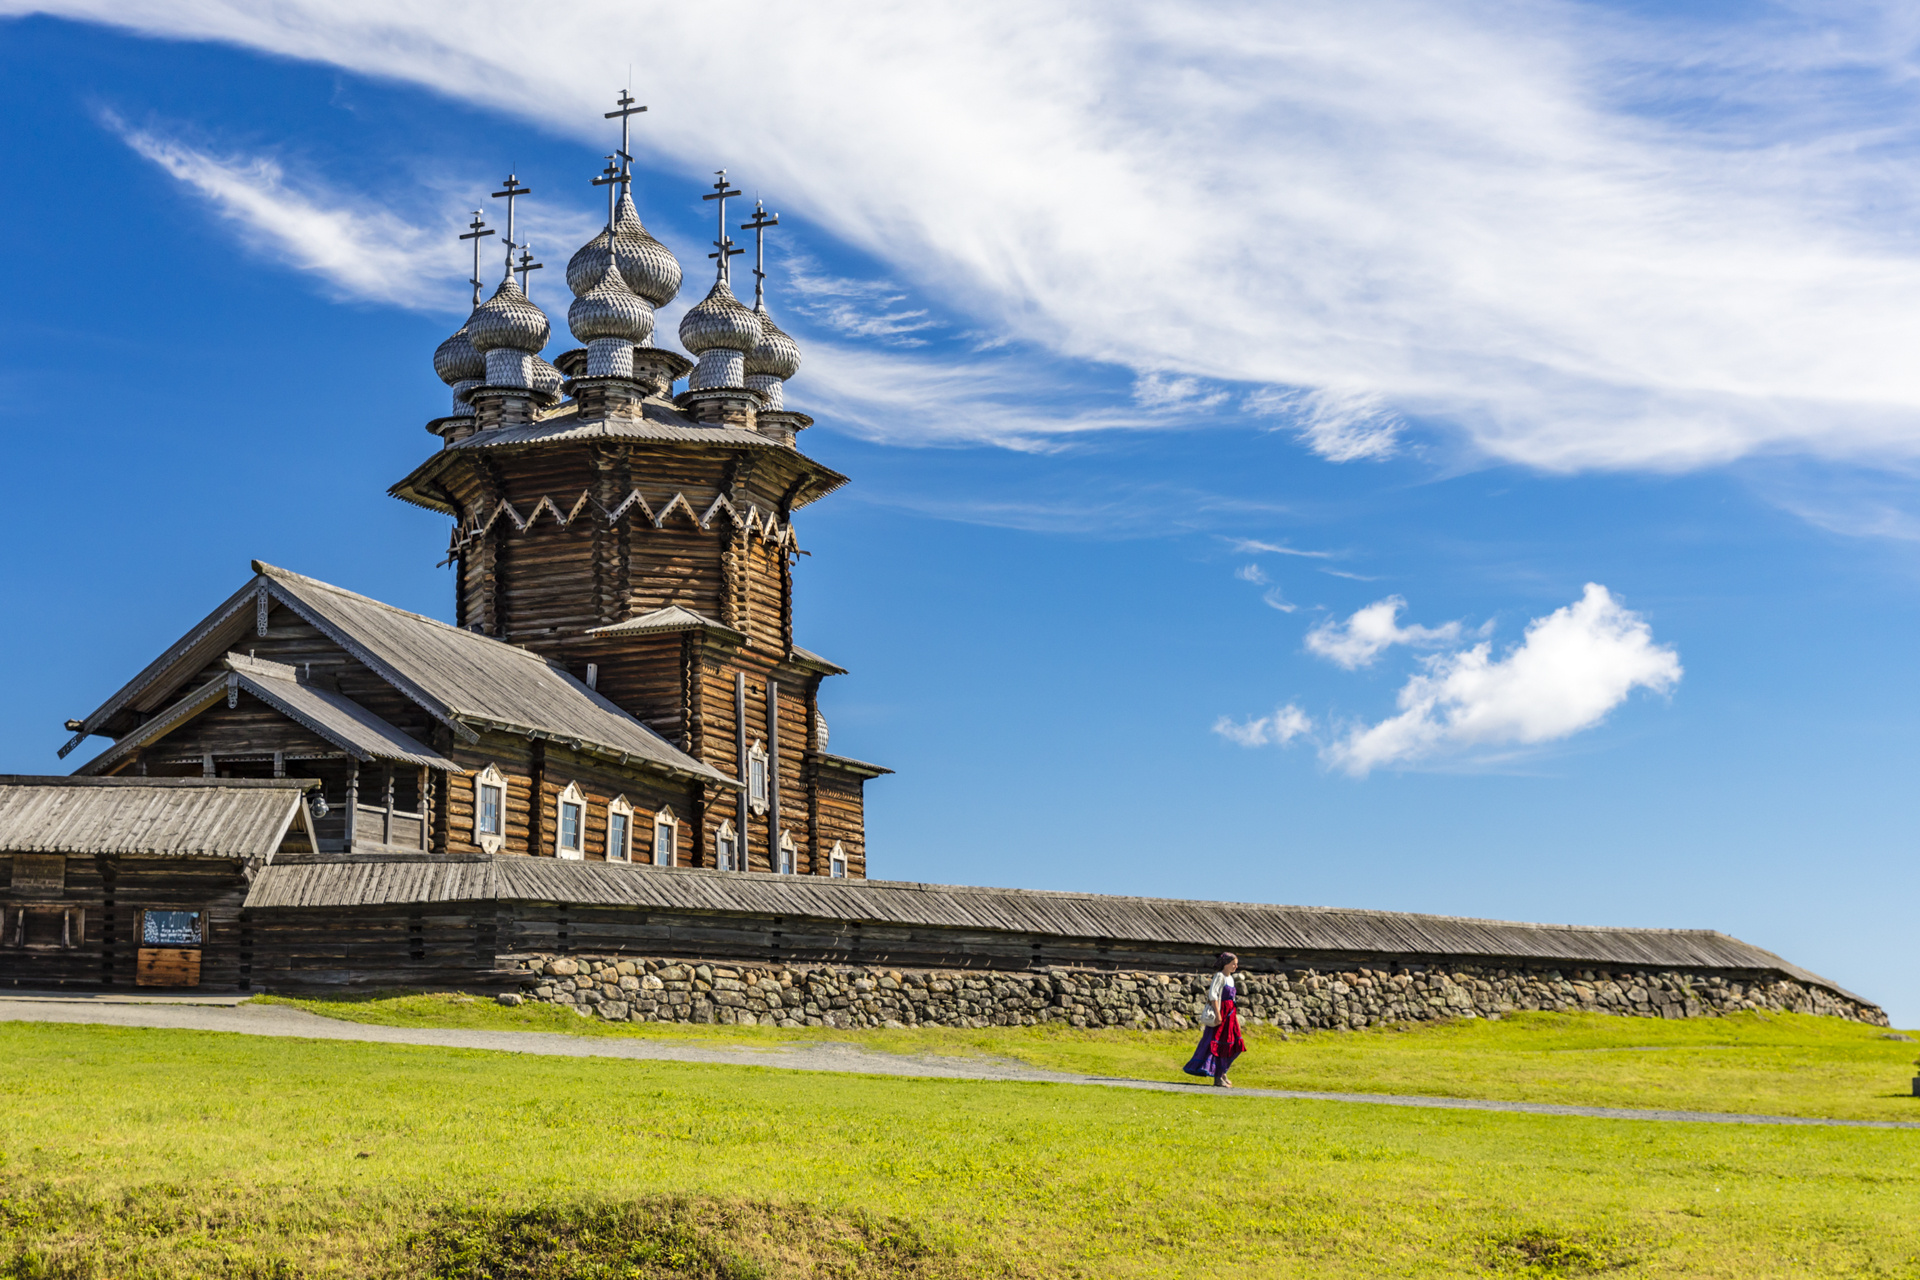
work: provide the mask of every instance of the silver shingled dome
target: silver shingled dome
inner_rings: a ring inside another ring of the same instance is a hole
[[[635,344],[645,343],[651,336],[655,322],[653,309],[626,284],[622,273],[605,266],[599,281],[577,297],[568,310],[568,325],[575,338],[584,343],[603,338],[617,338]]]
[[[629,195],[623,192],[616,213],[613,237],[621,273],[628,287],[656,308],[664,306],[676,297],[682,281],[681,267],[671,252],[645,229]],[[608,260],[608,233],[603,230],[574,254],[567,267],[567,283],[576,296],[583,296],[602,279]]]
[[[464,381],[483,378],[485,373],[485,357],[470,343],[468,328],[472,321],[471,315],[468,321],[454,334],[441,343],[434,353],[433,361],[436,374],[449,386]]]
[[[752,310],[758,320],[760,333],[753,347],[746,351],[744,371],[748,375],[764,375],[786,380],[792,378],[800,369],[801,357],[795,341],[774,323],[763,304]]]
[[[536,356],[531,360],[530,385],[535,391],[558,397],[564,381],[564,375],[557,367]]]
[[[752,350],[760,340],[761,332],[759,317],[734,296],[727,282],[718,280],[704,300],[686,312],[681,321],[678,332],[682,345],[690,352],[699,355],[711,349],[735,350],[744,353]]]
[[[533,355],[543,349],[549,340],[550,326],[546,314],[529,301],[515,280],[510,276],[503,280],[492,297],[475,310],[466,327],[469,340],[474,349],[483,354],[498,347]]]

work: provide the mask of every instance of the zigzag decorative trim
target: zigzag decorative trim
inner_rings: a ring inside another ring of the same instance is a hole
[[[656,509],[636,488],[610,510],[594,499],[590,490],[585,490],[564,513],[549,495],[538,500],[526,516],[503,498],[483,522],[477,514],[452,527],[444,566],[451,563],[465,548],[488,535],[504,515],[519,535],[532,530],[543,512],[549,513],[562,531],[597,516],[613,527],[631,513],[655,529],[661,529],[677,508],[701,531],[710,531],[721,514],[732,520],[744,535],[755,537],[796,555],[801,552],[791,523],[783,526],[771,511],[763,513],[754,503],[745,503],[745,515],[726,493],[719,493],[703,515],[697,514],[684,493],[676,492]]]

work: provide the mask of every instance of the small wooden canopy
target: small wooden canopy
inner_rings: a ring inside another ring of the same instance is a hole
[[[16,853],[270,860],[297,821],[309,848],[317,847],[303,793],[318,784],[308,779],[244,779],[80,778],[0,775],[0,855]]]

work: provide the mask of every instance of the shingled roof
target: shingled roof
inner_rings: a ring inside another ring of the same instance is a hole
[[[739,783],[683,752],[552,661],[521,648],[440,622],[293,572],[255,561],[256,577],[87,718],[63,755],[91,733],[115,731],[117,717],[129,709],[162,714],[185,682],[227,653],[251,628],[261,601],[285,606],[461,736],[473,741],[480,727],[533,735],[733,788]],[[262,684],[271,674],[233,659],[231,668]],[[335,707],[334,728],[347,732],[341,717],[353,714]],[[133,730],[131,718],[121,720],[119,733]]]
[[[1446,957],[1576,965],[1665,967],[1775,972],[1860,1000],[1844,989],[1775,955],[1717,931],[1549,925],[1381,911],[1162,899],[1093,894],[604,864],[521,857],[366,864],[324,863],[275,866],[255,880],[246,903],[249,909],[374,906],[465,901],[515,901],[835,921],[890,928],[925,928],[1256,952],[1365,954],[1421,958]]]
[[[300,779],[231,780],[217,779],[72,778],[0,775],[0,853],[226,858],[240,860],[271,857],[295,821],[305,824],[308,848],[315,844],[302,794],[315,783]]]

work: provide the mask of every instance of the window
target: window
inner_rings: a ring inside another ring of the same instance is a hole
[[[142,913],[141,934],[141,945],[148,947],[199,947],[202,942],[200,913],[192,911],[149,910]]]
[[[663,808],[655,817],[654,832],[653,861],[656,866],[675,866],[676,849],[677,821],[669,808]]]
[[[749,751],[749,801],[752,811],[757,814],[766,812],[768,806],[768,756],[761,741],[755,741]]]
[[[506,778],[494,765],[490,764],[474,778],[473,842],[489,853],[498,853],[505,845]]]
[[[630,804],[622,796],[614,799],[608,806],[606,860],[614,862],[629,862],[631,858],[631,844],[632,812]]]
[[[797,851],[795,843],[789,831],[782,831],[777,848],[778,857],[776,869],[779,874],[794,874],[797,858]]]
[[[736,870],[737,846],[737,835],[730,821],[724,821],[715,836],[715,864],[719,870],[728,871]]]
[[[584,858],[584,826],[585,796],[575,783],[569,783],[557,799],[556,851],[559,858],[577,860]]]
[[[73,948],[83,945],[85,937],[85,911],[81,908],[51,907],[20,907],[0,910],[0,945],[38,949]]]
[[[836,841],[832,848],[830,856],[830,876],[834,878],[848,878],[848,861],[847,856],[841,843]]]

